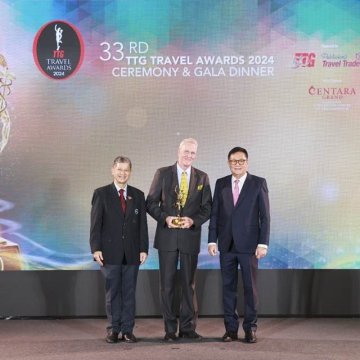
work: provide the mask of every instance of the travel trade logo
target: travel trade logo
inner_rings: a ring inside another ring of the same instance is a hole
[[[63,80],[75,74],[79,69],[82,63],[84,55],[84,43],[80,32],[71,24],[67,22],[58,20],[45,24],[38,32],[34,40],[33,47],[33,54],[36,65],[43,74],[52,79],[59,80]]]

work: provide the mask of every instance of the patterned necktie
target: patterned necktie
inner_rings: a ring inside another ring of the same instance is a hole
[[[187,173],[184,171],[183,171],[181,176],[180,187],[180,192],[182,196],[181,203],[182,207],[184,207],[188,194],[188,190]]]
[[[126,201],[124,195],[124,189],[120,189],[119,192],[120,198],[121,208],[122,208],[124,215],[126,211]]]
[[[235,180],[235,184],[233,193],[233,197],[234,205],[236,205],[239,195],[239,180]]]

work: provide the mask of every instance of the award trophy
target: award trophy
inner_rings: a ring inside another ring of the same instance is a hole
[[[13,74],[8,71],[7,63],[4,56],[0,53],[0,131],[0,153],[2,152],[6,145],[9,139],[10,129],[10,116],[8,112],[7,107],[6,96],[10,94],[10,88],[15,77]]]
[[[175,219],[172,220],[172,223],[175,227],[180,228],[182,224],[182,210],[183,206],[182,203],[183,195],[180,189],[176,186],[175,189],[176,197],[176,201],[174,205],[175,206],[177,210],[177,214]]]

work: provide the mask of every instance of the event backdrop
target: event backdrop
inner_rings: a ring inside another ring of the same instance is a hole
[[[360,114],[360,1],[354,0],[154,0],[54,1],[0,0],[0,241],[0,269],[40,270],[45,269],[95,269],[89,249],[89,215],[93,189],[111,182],[110,167],[115,156],[122,154],[130,157],[133,162],[132,184],[147,194],[156,168],[176,163],[178,143],[185,137],[194,137],[200,142],[195,166],[207,172],[213,188],[217,178],[228,175],[227,154],[233,146],[243,146],[249,151],[249,172],[267,178],[271,204],[271,236],[269,254],[260,264],[262,269],[360,269],[360,164],[359,160]],[[200,269],[218,268],[218,258],[210,258],[207,253],[207,223],[203,227]],[[143,269],[157,269],[157,252],[151,246],[149,259]],[[149,217],[149,231],[152,244],[156,223]]]

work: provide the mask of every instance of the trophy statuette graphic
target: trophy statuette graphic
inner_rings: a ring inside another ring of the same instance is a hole
[[[172,225],[177,228],[181,228],[183,222],[182,219],[182,211],[184,204],[184,195],[182,191],[176,185],[175,190],[176,196],[176,200],[174,206],[176,207],[177,211],[176,218],[172,220]]]
[[[4,56],[0,54],[0,123],[1,127],[0,148],[0,153],[2,152],[7,144],[9,139],[10,129],[10,116],[7,109],[7,105],[6,98],[11,92],[10,88],[14,79],[15,79],[14,75],[8,71],[7,63]]]
[[[5,57],[0,53],[0,127],[0,155],[8,143],[10,131],[10,116],[7,107],[6,97],[11,93],[10,88],[15,77],[12,73],[9,72],[7,63]],[[1,237],[1,217],[0,219],[0,271],[7,270],[22,270],[22,262],[19,245]],[[5,202],[0,199],[0,212],[8,209],[4,206]]]

